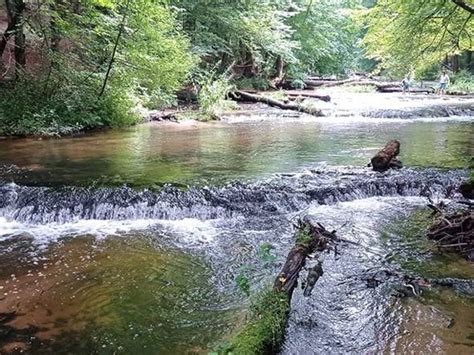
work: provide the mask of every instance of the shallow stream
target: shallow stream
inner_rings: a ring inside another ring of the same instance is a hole
[[[303,297],[301,290],[295,292],[283,354],[401,352],[427,353],[440,352],[472,353],[474,342],[474,310],[471,297],[448,290],[433,290],[420,298],[401,299],[393,296],[392,280],[370,289],[360,275],[385,268],[397,268],[413,275],[423,275],[439,269],[442,275],[473,279],[473,266],[454,256],[440,263],[435,251],[419,241],[422,227],[407,228],[412,218],[425,209],[427,198],[452,200],[458,198],[456,188],[465,177],[474,152],[474,124],[469,117],[409,119],[275,117],[269,114],[258,119],[245,117],[218,123],[152,124],[58,140],[29,139],[0,141],[0,346],[3,352],[23,350],[34,353],[134,353],[149,354],[206,353],[233,335],[243,323],[250,300],[236,287],[235,277],[244,273],[250,280],[252,294],[267,286],[277,273],[294,241],[292,221],[308,214],[353,243],[321,256],[325,272],[310,297]],[[364,167],[372,155],[390,138],[401,139],[401,159],[408,168],[381,174]]]

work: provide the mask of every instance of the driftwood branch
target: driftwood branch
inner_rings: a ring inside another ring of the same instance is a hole
[[[428,231],[427,236],[428,238],[437,244],[438,248],[448,251],[458,252],[466,258],[470,260],[474,260],[474,213],[472,210],[453,213],[446,216],[438,207],[439,212],[438,213],[439,215],[437,219]]]

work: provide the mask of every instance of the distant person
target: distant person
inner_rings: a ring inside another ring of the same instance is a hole
[[[441,95],[445,95],[446,93],[447,88],[450,82],[450,79],[446,70],[443,70],[442,74],[440,78],[439,87],[439,94]]]
[[[410,76],[408,75],[406,75],[402,81],[402,86],[403,94],[404,94],[410,90]]]

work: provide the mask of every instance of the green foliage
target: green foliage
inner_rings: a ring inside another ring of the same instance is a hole
[[[204,59],[203,64],[211,66],[219,62],[222,71],[234,65],[242,76],[253,76],[258,73],[268,75],[273,72],[276,59],[279,55],[286,62],[294,61],[293,49],[298,45],[291,40],[292,29],[286,24],[286,20],[291,13],[284,8],[288,5],[285,1],[252,0],[219,1],[172,0],[171,4],[180,9],[179,18],[183,24],[183,28],[191,39],[194,52]]]
[[[135,123],[139,118],[130,110],[138,104],[154,108],[172,104],[174,100],[174,92],[180,88],[197,62],[196,57],[189,52],[189,41],[177,24],[175,10],[162,3],[151,0],[89,0],[81,2],[80,8],[71,3],[47,0],[48,6],[31,4],[27,11],[29,18],[27,29],[30,43],[42,43],[39,65],[34,71],[27,67],[22,79],[2,92],[0,134],[67,134],[79,130],[110,126],[121,126]]]
[[[254,301],[252,305],[248,322],[230,343],[223,348],[219,349],[218,353],[223,354],[254,354],[275,353],[279,349],[284,337],[287,315],[290,306],[288,296],[284,293],[273,290],[268,290],[259,294]]]
[[[310,244],[313,239],[311,235],[310,230],[308,225],[304,225],[304,227],[298,229],[296,237],[296,244],[306,247]]]
[[[249,77],[242,77],[236,80],[236,85],[239,89],[248,90],[253,90],[251,89],[262,91],[269,89],[269,84],[268,79],[259,75],[255,75],[257,76]]]
[[[304,79],[293,79],[291,83],[291,87],[297,89],[304,89],[306,86],[304,82]]]
[[[111,126],[115,127],[136,123],[140,118],[132,112],[133,102],[126,91],[114,87],[101,97],[97,97],[97,92],[92,89],[95,81],[75,72],[66,78],[32,79],[25,78],[14,85],[2,89],[2,99],[0,103],[0,135],[64,135],[98,127]],[[17,102],[22,102],[21,106]]]
[[[265,243],[259,246],[258,255],[260,259],[264,262],[265,267],[270,265],[274,263],[276,259],[276,256],[272,254],[271,250],[272,252],[273,247],[270,243]]]
[[[239,273],[235,279],[238,289],[248,297],[250,293],[251,286],[249,276],[248,276],[250,272],[255,271],[255,268],[249,265],[244,265],[239,268]],[[257,253],[258,258],[263,262],[263,268],[267,268],[273,264],[276,260],[276,256],[272,254],[273,246],[269,243],[264,243],[259,246]]]
[[[442,71],[440,63],[435,63],[431,65],[426,65],[416,69],[414,74],[415,78],[422,80],[434,80],[434,81],[439,79],[441,71]]]
[[[474,93],[474,75],[465,70],[461,70],[461,71],[455,74],[451,79],[451,84],[449,88],[449,91],[459,92]]]
[[[188,52],[189,41],[181,32],[176,22],[175,15],[170,8],[160,5],[151,0],[133,0],[130,15],[127,24],[129,28],[123,39],[123,48],[119,58],[121,63],[116,68],[118,76],[123,80],[128,80],[139,88],[141,93],[146,93],[149,99],[146,104],[154,108],[168,103],[176,90],[180,88],[190,71],[197,62],[197,58]]]
[[[362,55],[357,45],[358,41],[359,28],[353,18],[351,9],[357,8],[358,1],[346,0],[339,1],[325,0],[314,1],[308,0],[300,0],[292,2],[297,10],[289,21],[293,30],[292,39],[299,44],[294,53],[297,60],[290,64],[289,71],[291,77],[297,77],[300,72],[304,74],[313,73],[324,75],[336,73],[342,73],[357,66],[357,60]]]
[[[238,289],[248,297],[249,295],[250,297],[250,281],[248,277],[245,274],[246,270],[242,267],[240,272],[235,279]]]
[[[198,101],[202,115],[200,119],[204,120],[219,119],[222,113],[229,110],[235,109],[236,105],[233,101],[227,99],[228,94],[233,88],[233,86],[224,75],[218,76],[212,75],[204,75],[200,82],[200,89],[198,95]]]
[[[369,54],[373,58],[379,60],[382,68],[388,69],[395,74],[404,75],[411,70],[429,67],[440,62],[448,55],[454,55],[472,49],[472,38],[474,34],[474,21],[471,14],[451,1],[440,0],[424,1],[402,0],[379,0],[374,8],[366,11],[363,15],[368,31],[364,41]]]
[[[359,32],[348,9],[358,6],[359,0],[342,0],[337,2],[330,0],[239,0],[231,2],[218,2],[186,0],[171,0],[172,4],[180,9],[179,18],[192,43],[194,52],[203,59],[202,64],[208,68],[219,62],[221,72],[231,67],[238,80],[238,86],[244,88],[266,89],[267,79],[277,75],[277,62],[282,61],[289,77],[295,78],[311,72],[325,74],[343,72],[354,64],[361,53],[357,48],[357,36]],[[244,78],[258,78],[250,83]]]

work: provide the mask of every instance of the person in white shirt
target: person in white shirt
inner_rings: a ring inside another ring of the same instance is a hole
[[[440,95],[444,95],[446,94],[446,90],[449,84],[450,80],[446,70],[444,70],[440,78],[439,87],[439,93]]]

